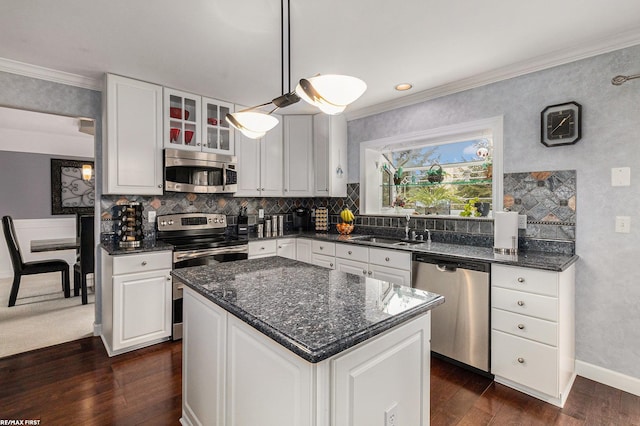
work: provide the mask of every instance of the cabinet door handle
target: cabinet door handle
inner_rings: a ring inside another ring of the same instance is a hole
[[[266,189],[262,188],[261,187],[261,191],[264,191]]]
[[[141,264],[142,266],[146,266],[147,265],[147,261],[142,261]]]
[[[524,301],[520,300],[518,301],[517,302],[518,306],[524,306],[525,302],[524,304]]]
[[[387,257],[386,256],[385,261],[389,262],[391,260],[389,259],[391,258]]]
[[[368,271],[368,275],[372,275],[372,271]]]
[[[266,248],[264,247],[260,247],[260,250],[264,250]]]
[[[524,358],[520,357],[516,359],[518,360],[517,361],[522,364],[525,362]]]
[[[260,191],[260,188],[256,188],[257,191]]]
[[[524,324],[519,324],[517,325],[518,329],[523,330],[525,328]]]
[[[319,248],[320,250],[324,250],[322,249],[325,247],[321,246]]]
[[[352,251],[348,251],[348,255],[352,255]]]
[[[169,276],[167,277],[166,278],[167,281],[171,281],[171,277]],[[182,289],[183,287],[184,286],[180,285],[179,284],[178,289]]]
[[[363,270],[363,275],[366,275],[367,273],[367,271],[365,270]]]
[[[525,281],[526,280],[522,277],[518,277],[517,279],[518,283],[524,283]]]
[[[158,188],[162,188],[162,184],[158,184]]]
[[[278,248],[282,249],[282,246],[280,245],[279,244]]]
[[[330,267],[333,267],[335,265],[332,263],[330,263]]]

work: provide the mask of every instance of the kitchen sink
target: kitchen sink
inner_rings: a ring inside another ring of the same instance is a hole
[[[425,241],[411,241],[403,240],[395,238],[379,237],[375,236],[365,236],[361,237],[353,238],[355,240],[381,244],[385,244],[397,246],[411,246],[423,243]]]

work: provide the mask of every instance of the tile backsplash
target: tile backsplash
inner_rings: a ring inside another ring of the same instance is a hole
[[[154,209],[158,215],[188,212],[222,213],[228,216],[228,225],[235,225],[240,206],[246,206],[249,217],[249,225],[255,225],[259,209],[264,209],[265,215],[284,214],[287,225],[291,227],[293,209],[300,206],[310,208],[327,207],[329,211],[329,221],[333,226],[340,221],[339,213],[346,206],[355,213],[356,233],[368,233],[390,235],[403,237],[406,220],[402,217],[366,215],[359,215],[359,183],[347,184],[347,197],[335,198],[269,198],[235,197],[230,194],[213,195],[205,194],[166,193],[162,196],[103,196],[101,200],[102,222],[102,233],[112,232],[111,207],[122,202],[141,202],[145,213]],[[548,241],[566,242],[569,251],[573,250],[575,239],[576,205],[576,170],[515,173],[504,174],[504,206],[528,216],[527,231],[521,231],[521,247],[544,249]],[[439,217],[420,216],[410,218],[410,228],[422,234],[426,228],[432,231],[432,238],[437,241],[485,246],[491,246],[493,237],[493,220],[485,218]],[[154,231],[152,227],[145,226],[145,234],[151,238]],[[335,225],[330,229],[335,232]]]

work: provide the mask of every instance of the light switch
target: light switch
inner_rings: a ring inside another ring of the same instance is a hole
[[[615,228],[615,232],[620,233],[630,233],[630,219],[632,219],[628,216],[616,216]]]
[[[616,168],[612,168],[611,173],[611,186],[630,186],[630,167],[618,167]]]

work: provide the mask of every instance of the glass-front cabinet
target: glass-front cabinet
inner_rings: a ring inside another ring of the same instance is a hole
[[[164,146],[167,148],[172,148],[192,150],[201,150],[201,128],[201,97],[188,93],[179,91],[174,89],[164,88],[164,115],[165,119],[164,134]]]
[[[233,104],[209,98],[202,97],[202,130],[203,138],[202,151],[230,155],[234,155],[235,150],[234,143],[234,133],[225,119],[226,114],[233,112]]]

